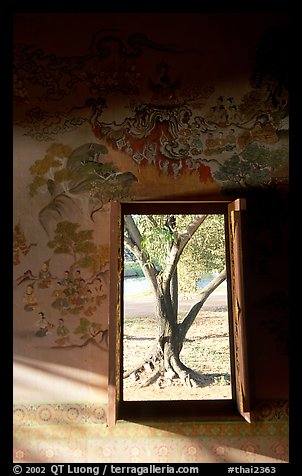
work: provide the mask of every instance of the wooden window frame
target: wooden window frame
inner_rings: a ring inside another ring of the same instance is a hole
[[[216,198],[210,197],[209,199],[180,201],[175,200],[151,201],[110,202],[110,274],[109,331],[109,360],[107,426],[114,426],[118,420],[137,421],[186,421],[190,420],[201,421],[220,421],[245,420],[251,423],[250,385],[248,367],[248,354],[246,332],[246,320],[244,282],[244,250],[243,223],[246,206],[246,199]],[[123,339],[122,331],[123,317],[123,235],[123,215],[132,213],[143,214],[176,213],[189,214],[209,213],[225,214],[226,255],[230,340],[232,395],[232,399],[203,400],[196,400],[124,401],[122,397],[123,392],[122,377]]]

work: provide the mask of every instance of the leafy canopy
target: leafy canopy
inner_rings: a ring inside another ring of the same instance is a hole
[[[225,266],[225,243],[224,216],[219,214],[209,214],[189,241],[182,253],[178,265],[179,290],[182,294],[196,292],[198,281],[206,274],[216,272],[220,272]],[[174,227],[169,224],[171,215],[133,215],[133,218],[142,236],[141,247],[147,253],[149,261],[153,263],[159,270],[164,271],[167,262],[173,242],[178,236],[186,232],[188,225],[194,220],[194,215],[173,215],[175,219]]]

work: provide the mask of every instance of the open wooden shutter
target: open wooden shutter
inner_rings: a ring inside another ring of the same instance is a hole
[[[235,362],[236,396],[238,409],[241,415],[249,422],[251,422],[250,393],[249,386],[248,365],[246,333],[244,287],[244,281],[243,258],[242,251],[243,247],[242,230],[242,211],[246,209],[246,203],[245,199],[237,199],[228,205],[229,241],[230,239],[230,260],[233,318],[233,331]]]
[[[121,347],[121,313],[120,309],[121,303],[120,283],[121,283],[120,275],[122,271],[121,266],[122,262],[121,249],[121,207],[119,202],[110,202],[110,264],[109,268],[110,272],[109,285],[109,360],[108,383],[108,398],[107,421],[107,426],[114,426],[118,416],[118,411],[121,397],[120,392]]]

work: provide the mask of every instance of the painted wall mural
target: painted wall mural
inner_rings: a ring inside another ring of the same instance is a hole
[[[90,164],[80,170],[79,163],[73,157],[69,159],[64,173],[90,173],[92,158],[98,148],[99,156],[107,153],[106,145],[123,153],[125,164],[129,158],[138,169],[145,168],[159,177],[168,176],[175,180],[185,176],[198,178],[200,184],[214,181],[222,191],[258,186],[265,187],[288,184],[288,121],[287,28],[273,28],[264,35],[259,44],[254,67],[250,75],[250,90],[242,95],[222,95],[218,85],[202,81],[194,87],[179,74],[173,71],[174,65],[167,61],[158,61],[165,52],[166,56],[172,55],[180,60],[185,52],[179,47],[155,43],[141,33],[130,35],[126,40],[114,35],[105,35],[101,30],[94,35],[89,54],[75,57],[61,57],[24,44],[16,44],[15,55],[15,96],[17,104],[23,105],[23,116],[16,120],[16,124],[25,129],[23,133],[40,141],[52,141],[58,133],[68,133],[88,123],[98,142],[89,156]],[[146,52],[152,52],[153,63],[148,69],[144,68],[144,59]],[[27,107],[34,97],[41,100],[42,106]],[[67,108],[75,93],[78,93],[77,106]],[[198,51],[185,53],[192,55],[195,62],[199,60]],[[58,100],[66,105],[64,110],[57,110]]]
[[[62,276],[58,276],[51,268],[51,257],[42,263],[38,272],[28,269],[15,279],[15,286],[25,288],[22,301],[24,311],[32,313],[35,318],[34,324],[36,337],[44,337],[52,333],[53,340],[48,340],[51,346],[83,346],[93,339],[97,345],[108,346],[108,330],[99,322],[100,307],[107,297],[104,291],[104,277],[108,272],[108,261],[109,251],[107,245],[96,245],[93,239],[92,230],[81,230],[79,224],[63,221],[57,224],[53,238],[47,244],[54,254],[67,255],[72,258],[71,263]],[[51,302],[52,318],[45,315],[43,306],[44,302]],[[82,274],[82,270],[86,271],[86,279]]]
[[[93,220],[93,215],[103,207],[110,200],[123,198],[129,195],[129,190],[133,181],[138,181],[132,172],[119,172],[115,164],[111,161],[103,162],[102,158],[106,159],[108,150],[105,146],[95,143],[86,143],[72,151],[70,147],[60,144],[53,143],[47,150],[43,159],[36,161],[29,169],[33,179],[29,186],[29,192],[32,197],[36,196],[41,188],[47,188],[49,195],[50,202],[39,211],[39,220],[42,226],[48,234],[49,221],[57,221],[67,213],[78,212],[84,213]]]
[[[29,243],[22,228],[21,220],[15,225],[13,235],[13,264],[16,265],[20,264],[22,257],[22,255],[25,256],[28,254],[33,246],[37,246],[37,243]]]
[[[45,259],[38,271],[31,268],[24,271],[15,279],[15,287],[25,286],[23,299],[23,311],[35,313],[35,337],[53,336],[47,341],[50,347],[84,346],[93,340],[104,349],[108,347],[108,324],[100,323],[100,308],[106,297],[103,280],[108,271],[108,245],[97,245],[93,235],[93,229],[82,229],[80,223],[70,221],[64,218],[75,217],[80,220],[89,217],[92,227],[94,223],[94,214],[101,211],[110,200],[116,200],[128,196],[132,182],[137,180],[132,172],[119,172],[115,164],[108,159],[108,150],[105,146],[95,143],[87,143],[73,150],[70,146],[59,143],[52,143],[47,149],[43,158],[35,161],[28,169],[32,180],[27,186],[28,195],[39,203],[39,197],[47,195],[50,201],[39,210],[37,218],[42,228],[50,239],[45,245],[57,255],[68,256],[69,264],[63,276],[51,269],[51,258]],[[14,240],[14,265],[20,265],[20,253],[27,254],[32,246],[38,246],[37,242],[28,244],[19,222],[15,225]],[[51,316],[47,316],[43,302],[51,303]],[[86,279],[81,273],[86,270]]]

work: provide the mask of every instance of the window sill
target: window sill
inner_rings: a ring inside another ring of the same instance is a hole
[[[134,422],[140,422],[149,420],[162,422],[167,421],[239,421],[245,421],[237,410],[236,401],[232,400],[208,400],[198,401],[194,400],[180,401],[168,400],[170,401],[123,401],[118,410],[118,420],[122,420]]]

